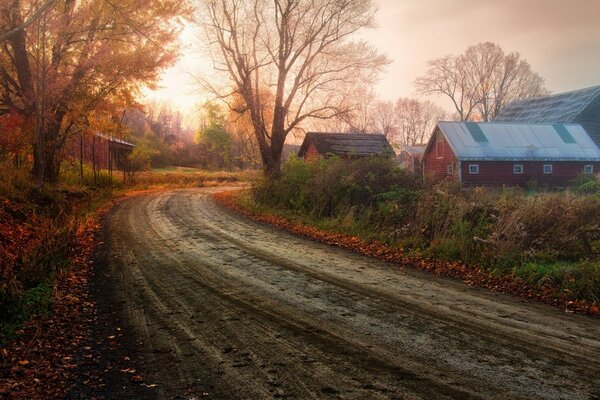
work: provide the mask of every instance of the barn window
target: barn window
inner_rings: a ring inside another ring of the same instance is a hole
[[[454,171],[454,165],[452,164],[448,164],[447,167],[447,174],[449,175],[453,175]]]
[[[513,173],[516,174],[523,174],[523,165],[521,164],[514,164],[513,167]]]
[[[469,164],[469,174],[478,174],[479,172],[479,165],[477,164]]]
[[[547,164],[543,165],[543,173],[546,174],[552,174],[553,170],[553,168],[552,164]]]
[[[443,158],[444,156],[444,145],[443,136],[439,133],[438,133],[436,141],[436,154],[437,158]]]
[[[589,164],[590,165],[585,165],[584,168],[584,173],[588,174],[592,174],[594,172],[593,165]]]

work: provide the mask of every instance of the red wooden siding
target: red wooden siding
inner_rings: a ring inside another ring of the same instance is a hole
[[[433,136],[431,144],[427,149],[423,157],[424,171],[425,177],[431,179],[441,179],[448,176],[447,169],[448,165],[453,165],[454,171],[453,176],[456,176],[456,158],[451,148],[442,133],[438,129]]]
[[[133,150],[133,146],[128,146],[98,135],[80,135],[74,137],[67,143],[66,150],[68,156],[75,162],[79,162],[80,156],[86,164],[94,163],[97,169],[104,169],[121,170],[125,168],[125,161],[129,153]]]
[[[583,172],[585,165],[593,165],[594,173],[600,172],[600,163],[594,162],[556,161],[551,162],[546,161],[461,161],[461,167],[462,183],[469,185],[483,185],[487,184],[498,185],[523,185],[533,181],[543,184],[562,186],[567,185],[578,175]],[[479,174],[469,174],[469,164],[479,164]],[[523,165],[523,174],[515,174],[512,167],[516,164]],[[552,164],[552,174],[543,174],[543,165]]]
[[[303,157],[305,161],[311,161],[318,160],[321,156],[318,151],[316,147],[313,143],[310,143]]]
[[[93,159],[97,167],[101,169],[108,169],[109,165],[109,140],[103,137],[92,135],[80,135],[82,136],[77,136],[72,139],[68,150],[69,154],[75,161],[79,160],[82,150],[83,152],[83,161],[86,163],[91,163]]]
[[[412,174],[419,174],[419,175],[423,173],[422,167],[422,163],[420,159],[415,157],[411,154],[406,151],[402,151],[398,159],[399,164],[409,172]]]

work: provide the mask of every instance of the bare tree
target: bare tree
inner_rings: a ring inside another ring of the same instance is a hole
[[[234,87],[233,91],[220,88],[208,79],[201,79],[203,85],[225,101],[239,95],[243,100],[243,107],[237,111],[249,114],[266,175],[271,177],[279,175],[283,146],[287,135],[309,119],[328,119],[346,111],[346,87],[358,81],[370,82],[388,61],[365,42],[352,40],[360,29],[374,27],[374,8],[371,0],[207,0],[201,8],[199,21],[205,29],[206,44],[216,69],[224,73]]]
[[[347,131],[351,133],[374,133],[374,110],[376,105],[377,99],[376,95],[371,88],[363,87],[357,87],[348,100],[348,112],[339,116],[347,125]]]
[[[496,43],[486,42],[469,47],[463,54],[456,56],[450,55],[430,61],[427,73],[417,79],[415,83],[418,92],[422,94],[440,94],[448,97],[452,102],[461,120],[479,119],[485,121],[492,120],[509,103],[516,100],[525,99],[541,96],[549,93],[544,86],[544,79],[531,70],[531,65],[516,52],[506,54]]]
[[[380,101],[382,100],[376,102],[373,108],[372,120],[374,129],[376,132],[381,133],[389,140],[397,134],[398,114],[395,109],[393,103],[389,101]]]
[[[400,146],[413,145],[420,145],[426,143],[434,128],[437,121],[444,119],[446,116],[445,110],[429,101],[422,101],[417,99],[405,98],[399,98],[395,104],[394,111],[397,117],[396,122],[396,134],[393,139],[393,143]]]

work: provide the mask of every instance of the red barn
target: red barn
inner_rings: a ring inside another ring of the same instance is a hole
[[[426,148],[423,163],[425,177],[431,179],[440,179],[451,176],[466,185],[523,185],[533,181],[554,186],[566,186],[580,173],[593,173],[600,172],[600,150],[581,125],[573,124],[480,123],[476,122],[439,122]]]
[[[349,158],[369,156],[394,156],[395,154],[388,141],[383,134],[368,134],[336,133],[308,132],[305,137],[299,151],[298,156],[306,161],[314,160],[331,155],[335,155],[344,158]]]

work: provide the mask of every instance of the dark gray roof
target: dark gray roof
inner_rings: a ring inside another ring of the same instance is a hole
[[[421,159],[426,149],[426,145],[416,145],[412,146],[404,146],[401,150],[405,151],[413,157],[418,159],[419,160]]]
[[[368,134],[336,133],[308,132],[305,137],[298,154],[299,157],[303,157],[310,143],[314,144],[320,154],[330,154],[342,156],[362,156],[387,155],[394,155],[394,152],[384,135],[380,134]]]
[[[597,86],[588,88],[544,97],[514,102],[506,106],[495,119],[494,122],[518,122],[541,123],[565,123],[576,122],[578,116],[589,106],[596,100],[600,98],[600,86]]]

